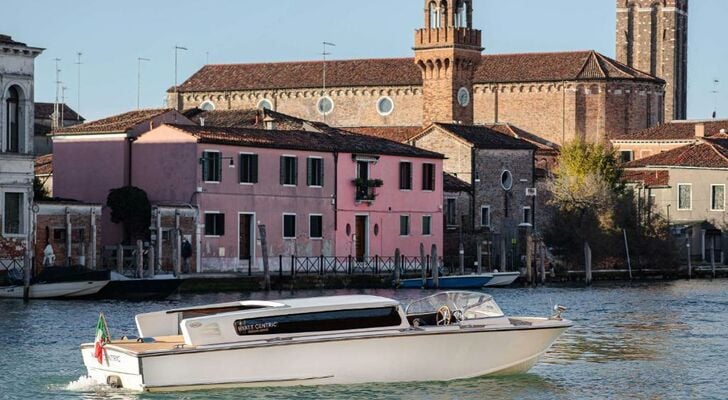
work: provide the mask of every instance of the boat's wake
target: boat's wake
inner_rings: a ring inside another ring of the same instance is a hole
[[[69,391],[78,392],[95,392],[108,390],[109,387],[88,376],[82,376],[76,380],[71,382],[66,385],[65,390]]]

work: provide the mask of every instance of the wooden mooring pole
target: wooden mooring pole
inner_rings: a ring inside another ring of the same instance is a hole
[[[477,270],[477,274],[481,274],[482,272],[482,242],[479,240],[477,244],[476,252],[477,258],[477,267],[476,265]]]
[[[137,240],[136,245],[136,256],[135,260],[136,264],[136,276],[139,278],[143,278],[143,266],[144,262],[143,255],[144,257],[143,250],[143,244],[142,240]]]
[[[431,250],[431,262],[432,274],[433,284],[434,288],[439,289],[439,266],[437,254],[437,249],[435,244],[433,244]]]
[[[631,261],[627,236],[626,229],[623,229],[625,247],[626,251],[626,255],[628,267],[629,279],[632,280],[633,278],[631,265]]]
[[[264,274],[264,282],[265,290],[270,291],[271,289],[270,275],[267,243],[266,234],[266,226],[260,223],[258,226],[261,245],[262,256],[263,260]]]
[[[592,281],[592,256],[590,247],[587,241],[584,246],[585,266],[585,280],[587,285],[591,285]]]
[[[422,288],[426,287],[427,279],[427,260],[426,260],[424,244],[420,242],[420,262],[421,266]]]
[[[399,285],[400,281],[400,277],[401,271],[400,272],[401,264],[401,253],[399,248],[398,247],[395,251],[394,270],[394,283],[395,287]]]

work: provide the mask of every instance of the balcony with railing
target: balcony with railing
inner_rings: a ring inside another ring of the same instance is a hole
[[[376,189],[383,185],[382,179],[366,179],[358,178],[353,181],[355,188],[355,200],[358,202],[373,202],[377,196]]]

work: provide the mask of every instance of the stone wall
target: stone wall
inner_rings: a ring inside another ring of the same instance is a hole
[[[34,253],[35,257],[35,267],[37,271],[43,267],[44,251],[47,244],[51,244],[55,257],[55,266],[73,265],[80,265],[80,256],[85,256],[85,266],[102,269],[101,260],[102,253],[101,240],[101,206],[91,205],[70,205],[43,203],[37,204],[39,210],[36,216],[36,233]],[[72,235],[71,254],[70,261],[67,255],[67,227],[66,210],[70,215],[70,222]],[[96,233],[95,262],[92,262],[92,232],[95,228]],[[86,253],[81,253],[83,248]]]

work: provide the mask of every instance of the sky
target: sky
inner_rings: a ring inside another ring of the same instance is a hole
[[[321,0],[317,1],[287,0],[252,1],[248,0],[119,0],[30,0],[14,2],[12,8],[3,5],[11,0],[0,0],[0,10],[11,11],[19,18],[2,18],[0,33],[11,35],[16,40],[47,49],[36,60],[36,101],[53,102],[56,92],[55,59],[59,57],[60,79],[67,88],[65,96],[69,105],[91,120],[135,109],[137,105],[138,57],[148,58],[141,68],[141,107],[160,107],[165,105],[165,91],[174,84],[174,46],[189,48],[178,52],[178,79],[181,83],[206,63],[238,63],[321,59],[322,41],[334,42],[337,47],[330,49],[333,59],[412,57],[413,31],[423,25],[423,0]],[[482,31],[486,54],[582,50],[596,50],[613,58],[615,53],[615,0],[474,0],[474,26]],[[709,118],[716,107],[719,117],[728,118],[728,31],[724,22],[728,17],[728,0],[690,0],[689,33],[688,118]],[[77,52],[81,52],[80,108],[79,101]]]

